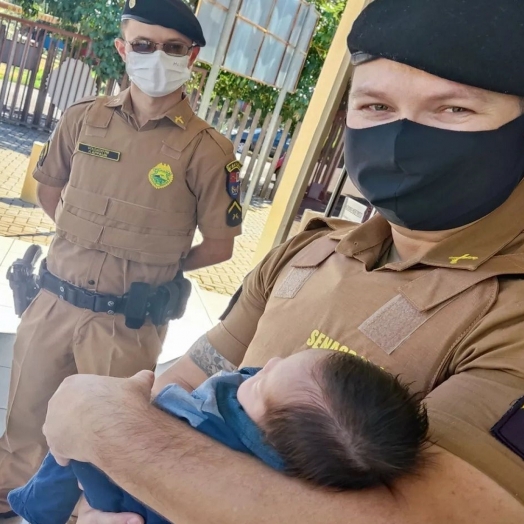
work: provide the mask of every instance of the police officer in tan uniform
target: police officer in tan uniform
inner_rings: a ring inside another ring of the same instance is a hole
[[[305,232],[275,250],[252,272],[221,323],[205,335],[154,387],[154,391],[173,380],[193,388],[210,373],[236,365],[263,365],[271,358],[318,347],[367,359],[410,382],[414,392],[425,395],[433,441],[430,463],[419,475],[396,484],[394,493],[380,490],[340,494],[327,493],[307,487],[217,445],[154,409],[148,402],[154,377],[146,371],[127,381],[100,377],[74,377],[65,382],[52,401],[44,430],[55,456],[93,462],[124,488],[174,522],[233,524],[251,523],[352,524],[522,524],[524,520],[524,186],[524,60],[524,3],[513,0],[374,0],[356,20],[348,41],[355,69],[350,94],[346,141],[346,163],[353,182],[380,213],[362,226],[336,220],[314,220]],[[78,524],[121,524],[132,521],[130,515],[102,515],[85,507]],[[97,419],[119,421],[100,438],[85,429]]]
[[[10,511],[5,500],[9,490],[25,483],[37,469],[47,449],[41,430],[49,399],[64,378],[76,372],[127,377],[142,369],[152,369],[160,352],[167,321],[182,314],[189,284],[176,273],[218,263],[231,258],[235,236],[241,233],[238,174],[239,168],[231,143],[194,114],[183,92],[191,67],[205,41],[198,19],[182,0],[128,0],[122,18],[122,38],[116,41],[117,49],[125,63],[132,87],[115,96],[84,99],[67,110],[42,154],[34,175],[39,182],[38,193],[43,209],[55,220],[57,232],[40,278],[41,291],[23,317],[15,345],[6,433],[0,441],[0,514]],[[196,226],[202,232],[203,244],[191,248]]]

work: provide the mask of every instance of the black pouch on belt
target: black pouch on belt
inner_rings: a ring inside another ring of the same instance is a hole
[[[189,297],[192,289],[191,282],[184,277],[182,272],[179,272],[174,280],[161,286],[157,289],[155,300],[155,305],[151,311],[151,316],[152,320],[155,325],[162,325],[166,323],[170,320],[179,319],[184,315]]]
[[[150,303],[151,284],[136,282],[131,284],[124,310],[126,328],[135,329],[139,329],[144,325]]]

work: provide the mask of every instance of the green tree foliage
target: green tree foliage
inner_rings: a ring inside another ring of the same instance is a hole
[[[38,13],[43,12],[58,17],[61,21],[61,27],[92,38],[92,54],[97,59],[87,58],[102,81],[114,78],[119,79],[124,71],[124,66],[114,47],[114,38],[119,35],[120,13],[125,0],[48,0],[39,2],[34,0],[18,0],[18,4],[22,6],[26,14],[34,18],[38,18]]]
[[[292,119],[297,122],[302,119],[306,111],[331,43],[348,0],[312,0],[320,14],[320,19],[310,48],[296,93],[288,95],[282,113],[283,120]],[[222,71],[215,87],[215,94],[222,97],[251,102],[256,109],[261,108],[264,112],[275,105],[279,93],[277,89]]]
[[[77,31],[91,38],[93,53],[99,59],[92,64],[102,80],[121,77],[124,71],[124,67],[114,48],[113,41],[119,33],[120,12],[125,0],[48,0],[44,1],[32,0],[19,0],[15,2],[22,6],[28,15],[36,18],[39,9],[60,18],[65,28]],[[310,48],[296,93],[288,95],[282,114],[283,118],[298,121],[304,116],[306,110],[331,43],[346,4],[348,0],[311,0],[320,12],[320,19]],[[220,75],[215,88],[215,96],[250,102],[256,109],[260,108],[265,112],[274,105],[278,96],[278,90],[224,71]],[[199,0],[184,0],[194,9]]]

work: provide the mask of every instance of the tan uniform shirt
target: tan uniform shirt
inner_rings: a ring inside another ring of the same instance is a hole
[[[226,168],[236,162],[231,142],[211,128],[201,130],[205,125],[194,114],[187,100],[183,100],[162,117],[139,127],[134,115],[129,90],[106,101],[102,118],[92,119],[94,103],[92,99],[74,105],[65,112],[34,173],[34,178],[43,184],[63,189],[63,200],[57,208],[57,234],[48,254],[48,267],[55,275],[83,288],[103,293],[124,294],[134,280],[157,285],[173,279],[179,268],[179,257],[187,255],[197,225],[205,238],[229,239],[242,233],[240,225],[229,226],[227,222],[229,210],[233,201],[227,182],[230,174]],[[153,257],[146,258],[135,246],[126,247],[124,233],[137,234],[139,246],[148,244],[161,254],[164,248],[168,253],[172,243],[182,241],[184,245],[178,256],[170,254],[168,259],[159,257],[158,264]],[[67,211],[67,220],[76,220],[75,224],[86,236],[76,236],[61,231],[60,216]],[[113,228],[113,243],[122,242],[117,248],[106,248],[103,243],[108,230],[115,225],[128,231]],[[168,227],[177,229],[166,236],[161,236]],[[154,178],[156,166],[160,166],[160,178]],[[64,204],[68,199],[81,209]],[[106,195],[113,195],[107,204],[103,200]],[[170,171],[172,180],[163,176]],[[110,114],[110,122],[102,122]],[[95,242],[102,242],[100,250]]]
[[[437,444],[462,458],[492,478],[524,503],[524,459],[490,434],[490,430],[524,394],[524,193],[523,183],[505,204],[486,218],[437,245],[419,259],[393,263],[376,269],[381,258],[392,246],[391,227],[380,215],[359,227],[338,220],[314,221],[307,231],[275,250],[246,278],[242,293],[224,321],[207,333],[211,344],[233,363],[261,367],[273,356],[285,356],[310,348],[342,351],[371,361],[412,384],[413,389],[426,394],[433,439]],[[518,445],[523,445],[524,434],[520,438]]]

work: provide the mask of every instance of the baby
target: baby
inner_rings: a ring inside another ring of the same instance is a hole
[[[283,359],[271,359],[262,370],[249,368],[233,373],[220,373],[205,382],[191,394],[176,385],[167,386],[154,401],[156,406],[233,449],[257,457],[271,467],[291,475],[334,490],[355,490],[378,486],[390,487],[399,477],[415,473],[424,460],[428,431],[428,422],[425,408],[398,379],[362,359],[345,354],[323,350],[307,350]],[[168,522],[115,485],[101,472],[89,464],[73,462],[66,468],[61,468],[49,454],[39,471],[27,485],[10,493],[9,500],[13,510],[32,524],[66,524],[81,494],[78,483],[82,485],[87,500],[92,507],[104,511],[138,513],[145,519],[146,524],[164,524]]]

